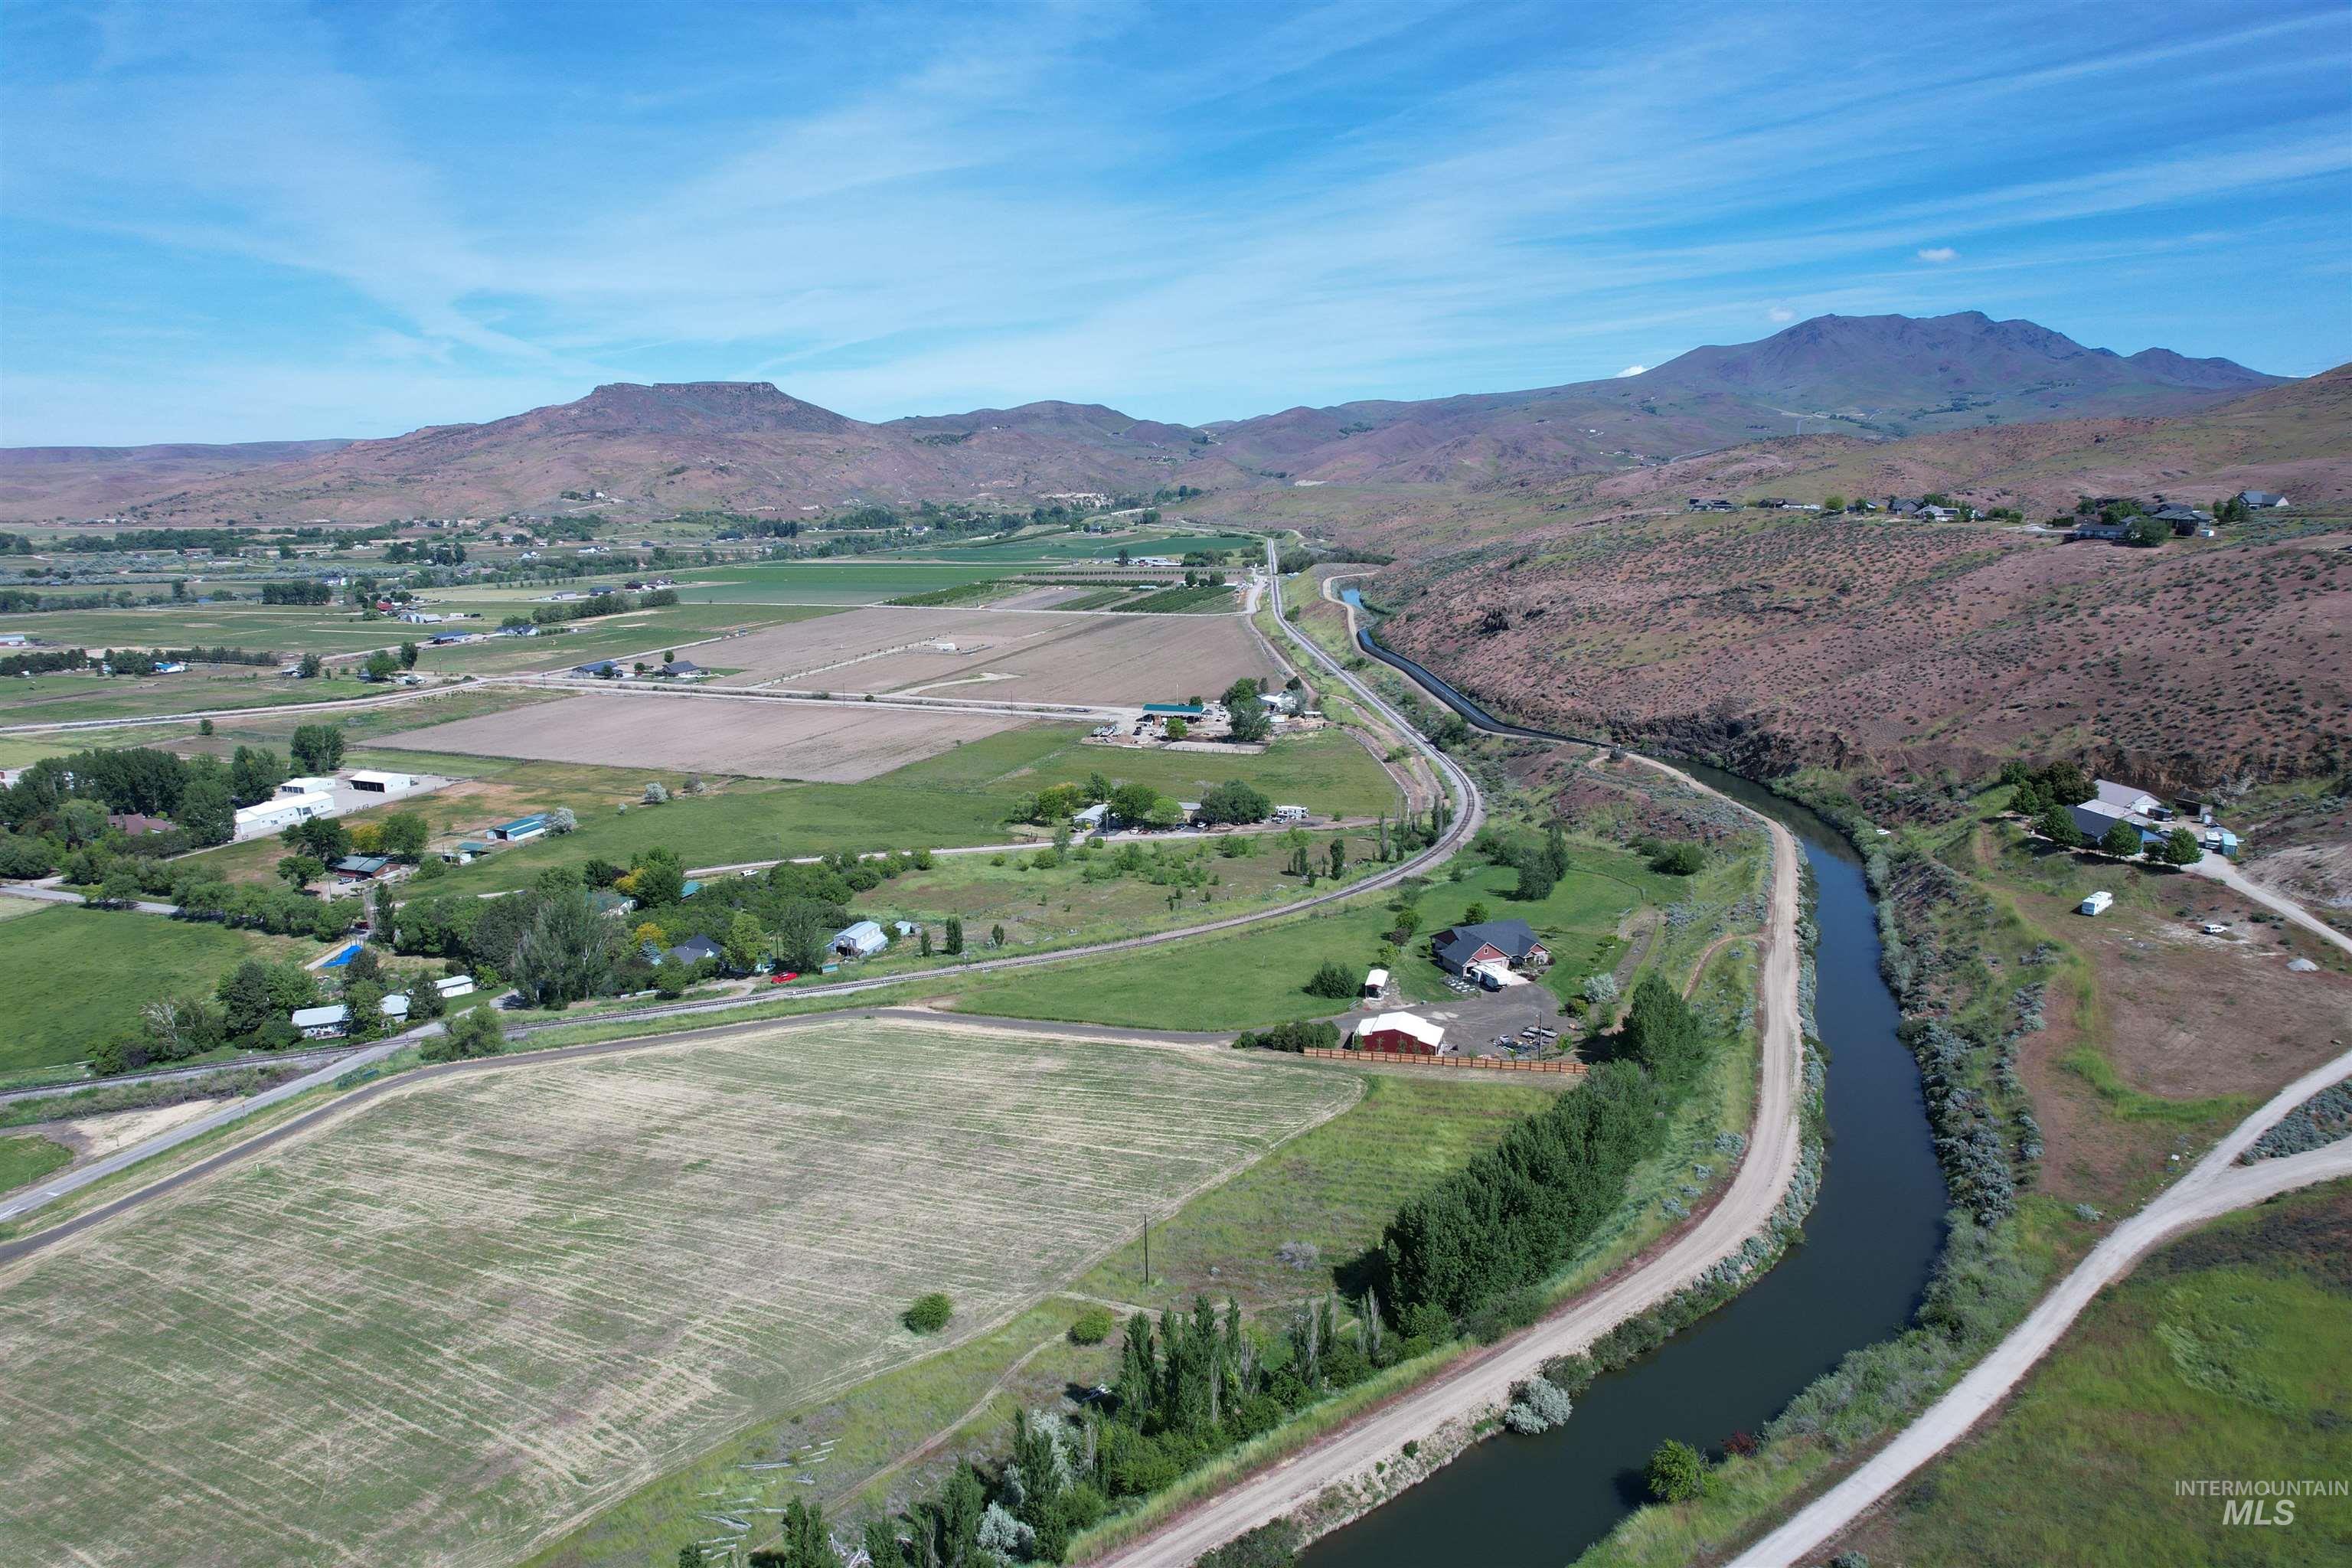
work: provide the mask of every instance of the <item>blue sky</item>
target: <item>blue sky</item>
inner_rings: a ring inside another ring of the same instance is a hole
[[[509,414],[616,380],[760,379],[862,418],[1064,397],[1190,423],[1359,397],[1436,395],[1599,378],[1822,312],[1989,310],[2128,353],[2153,344],[2304,374],[2352,357],[2352,12],[2338,3],[2196,5],[47,5],[10,0],[0,25],[0,442],[16,445],[369,436]]]

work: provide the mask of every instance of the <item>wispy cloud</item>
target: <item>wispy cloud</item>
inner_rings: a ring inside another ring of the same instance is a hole
[[[1058,395],[1192,422],[1306,402],[1486,389],[1636,373],[1699,341],[1735,341],[1817,310],[2077,311],[2050,323],[2097,342],[2181,323],[2160,342],[2303,370],[2352,351],[2326,232],[2352,193],[2352,121],[2336,86],[2352,62],[2352,26],[2336,8],[2302,5],[2241,26],[2205,14],[2162,32],[2092,12],[1883,19],[1724,7],[1663,16],[1431,3],[1363,12],[1276,6],[1202,34],[1189,12],[1087,7],[730,11],[724,32],[613,12],[593,49],[530,8],[375,12],[37,11],[13,26],[0,248],[12,292],[1,409],[10,441],[369,433],[491,413],[610,379],[759,376],[866,417]],[[1832,47],[1855,79],[1906,81],[1937,108],[1853,137],[1849,106],[1819,94],[1817,60]],[[2250,122],[2224,95],[2151,96],[2144,72],[2158,64],[2210,85],[2263,72],[2264,116]],[[2015,113],[2021,81],[2063,92],[2081,112],[2060,120]],[[187,347],[160,363],[114,346],[127,326]],[[2261,257],[2264,298],[2220,286]],[[2130,289],[2086,287],[2086,254]],[[2278,227],[2254,241],[2243,216],[2256,204]],[[1739,82],[1739,93],[1668,91],[1689,82]]]

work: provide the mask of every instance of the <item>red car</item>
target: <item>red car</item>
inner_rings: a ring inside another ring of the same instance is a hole
[[[772,974],[769,983],[775,985],[786,984],[799,977],[798,972],[779,972]]]

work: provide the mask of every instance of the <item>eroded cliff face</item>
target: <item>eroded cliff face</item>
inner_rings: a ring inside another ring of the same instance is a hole
[[[1741,772],[1768,778],[1810,765],[1917,778],[1979,778],[2010,756],[2070,756],[2155,790],[2189,792],[2343,769],[2352,742],[2352,533],[2326,532],[2197,550],[2142,551],[2053,542],[2001,528],[1923,527],[1786,514],[1740,514],[1725,520],[1633,519],[1612,528],[1529,538],[1386,570],[1366,595],[1394,613],[1380,624],[1383,638],[1502,712],[1541,726],[1718,759]]]

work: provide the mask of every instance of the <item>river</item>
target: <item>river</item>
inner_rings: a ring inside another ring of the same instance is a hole
[[[1603,1536],[1643,1500],[1642,1468],[1658,1441],[1675,1436],[1718,1454],[1733,1432],[1755,1432],[1849,1352],[1903,1331],[1918,1304],[1941,1242],[1945,1191],[1933,1152],[1916,1065],[1895,1036],[1899,1011],[1880,975],[1875,915],[1855,850],[1827,821],[1735,775],[1675,759],[1675,764],[1790,827],[1812,872],[1816,888],[1818,1035],[1830,1055],[1825,1104],[1830,1135],[1822,1186],[1801,1242],[1748,1289],[1640,1362],[1594,1382],[1564,1426],[1535,1438],[1504,1435],[1477,1445],[1425,1481],[1301,1554],[1306,1568],[1422,1568],[1474,1562],[1483,1568],[1559,1568]],[[1401,668],[1466,717],[1493,729],[1547,738],[1544,732],[1496,721],[1436,677],[1366,638],[1366,651]]]

